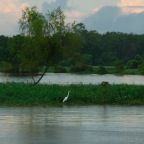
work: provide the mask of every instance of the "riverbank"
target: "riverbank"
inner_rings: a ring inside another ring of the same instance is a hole
[[[72,68],[68,67],[58,67],[60,68],[55,70],[54,67],[50,67],[48,70],[49,73],[66,73],[81,74],[109,74],[124,75],[142,75],[142,74],[139,69],[132,69],[124,68],[124,69],[119,71],[114,68],[116,67],[112,66],[89,66],[88,68],[90,69],[84,69],[86,70],[74,72],[70,70]]]
[[[0,105],[5,105],[14,106],[18,105],[23,106],[27,105],[31,106],[38,105],[62,105],[63,98],[67,95],[68,91],[71,91],[70,94],[68,101],[65,102],[66,105],[73,105],[98,104],[102,105],[106,104],[117,105],[144,105],[144,86],[140,85],[128,85],[124,84],[116,85],[100,85],[102,84],[96,85],[81,85],[83,84],[75,85],[50,85],[42,84],[36,85],[20,83],[0,83]]]

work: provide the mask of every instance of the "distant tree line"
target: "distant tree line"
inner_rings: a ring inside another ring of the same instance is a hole
[[[80,56],[79,54],[79,59],[76,60],[75,57],[65,57],[65,59],[60,60],[58,64],[62,66],[76,66],[72,68],[74,69],[77,66],[78,69],[78,65],[82,65],[101,66],[112,66],[117,63],[120,62],[128,68],[130,68],[134,69],[141,65],[142,67],[144,60],[144,35],[138,35],[131,33],[130,34],[115,32],[109,32],[102,34],[101,34],[96,31],[89,31],[85,29],[84,25],[81,23],[76,26],[79,27],[79,32],[83,41],[81,48],[82,49],[79,49]],[[24,43],[25,36],[21,35],[17,35],[12,37],[9,37],[2,35],[0,37],[0,65],[3,70],[7,72],[11,71],[12,72],[16,72],[16,73],[20,71],[20,65],[19,58],[17,57],[22,57],[21,53]],[[30,50],[29,53],[31,53]],[[53,55],[55,55],[54,52]]]
[[[131,33],[130,34],[117,32],[109,32],[101,34],[96,31],[88,31],[85,27],[83,23],[74,24],[76,23],[65,25],[64,20],[65,18],[60,8],[48,13],[46,17],[37,11],[36,7],[30,8],[26,8],[23,12],[22,18],[20,20],[20,27],[23,34],[16,35],[12,37],[8,37],[3,35],[0,36],[0,65],[1,71],[8,72],[19,73],[23,72],[28,72],[32,74],[32,75],[44,69],[45,73],[50,66],[54,66],[56,72],[65,72],[64,67],[70,67],[72,72],[76,72],[88,70],[91,71],[93,66],[100,66],[99,70],[104,72],[103,66],[115,66],[116,70],[120,70],[125,67],[131,69],[140,69],[144,74],[144,35],[138,35]]]
[[[81,50],[81,54],[85,54],[90,56],[92,60],[91,63],[93,65],[113,65],[113,63],[117,60],[122,60],[124,64],[128,64],[127,63],[132,60],[137,60],[141,59],[144,55],[144,35],[137,35],[130,33],[130,34],[115,32],[109,32],[102,34],[98,33],[95,31],[90,31],[84,30],[83,29],[82,34],[84,38],[84,44],[82,49]]]

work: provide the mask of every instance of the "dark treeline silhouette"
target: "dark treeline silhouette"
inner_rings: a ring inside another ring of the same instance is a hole
[[[117,32],[109,32],[102,34],[101,34],[96,31],[90,31],[86,30],[83,24],[79,24],[80,28],[81,26],[80,32],[83,40],[83,44],[81,50],[80,48],[80,53],[83,60],[83,63],[87,65],[98,66],[112,66],[118,60],[123,62],[123,64],[129,66],[129,68],[138,68],[138,64],[139,65],[143,63],[144,51],[144,35],[138,35],[131,33],[130,34]],[[21,50],[23,43],[23,36],[19,35],[14,36],[12,37],[8,37],[4,35],[0,36],[0,66],[3,71],[8,72],[18,72],[20,68],[19,63],[17,58],[18,54],[17,53]],[[76,65],[75,59],[71,57],[59,62],[60,65],[65,66],[71,66]],[[14,43],[17,48],[13,50],[10,46]],[[10,42],[13,41],[12,43]]]
[[[10,38],[6,36],[2,35],[0,37],[0,62],[5,61],[7,61],[8,60],[10,56],[9,55],[8,46],[8,42]]]
[[[129,60],[133,60],[138,55],[142,57],[144,56],[144,35],[140,35],[130,34],[115,32],[108,32],[104,34],[100,34],[95,31],[89,31],[85,30],[84,32],[83,30],[84,43],[83,48],[81,51],[82,54],[87,54],[91,55],[92,59],[92,65],[113,65],[113,64],[117,59],[122,60],[125,65]]]

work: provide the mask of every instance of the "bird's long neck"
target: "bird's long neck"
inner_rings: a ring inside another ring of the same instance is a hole
[[[69,91],[67,96],[68,98],[69,96]]]

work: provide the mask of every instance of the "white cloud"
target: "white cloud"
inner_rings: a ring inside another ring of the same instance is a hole
[[[134,1],[130,0],[121,0],[118,4],[118,5],[123,7],[128,6],[144,6],[144,0],[132,0]]]
[[[102,7],[97,7],[91,10],[92,14],[97,13],[101,8]]]
[[[133,0],[135,1],[129,0],[121,0],[118,4],[117,2],[117,6],[118,6],[123,10],[121,11],[125,14],[136,13],[140,13],[144,12],[144,0]]]
[[[83,16],[83,14],[78,11],[67,11],[66,10],[65,15],[69,17],[73,17],[74,19],[74,17],[78,18]]]
[[[1,0],[0,3],[0,13],[5,14],[11,14],[9,13],[16,15],[14,16],[18,16],[21,12],[21,11],[25,6],[29,6],[28,5],[27,3],[22,3],[22,4],[17,0]]]
[[[64,13],[67,19],[65,19],[69,22],[78,21],[81,19],[83,19],[81,18],[85,15],[84,14],[78,11],[73,11],[75,10],[71,11],[65,11]]]

